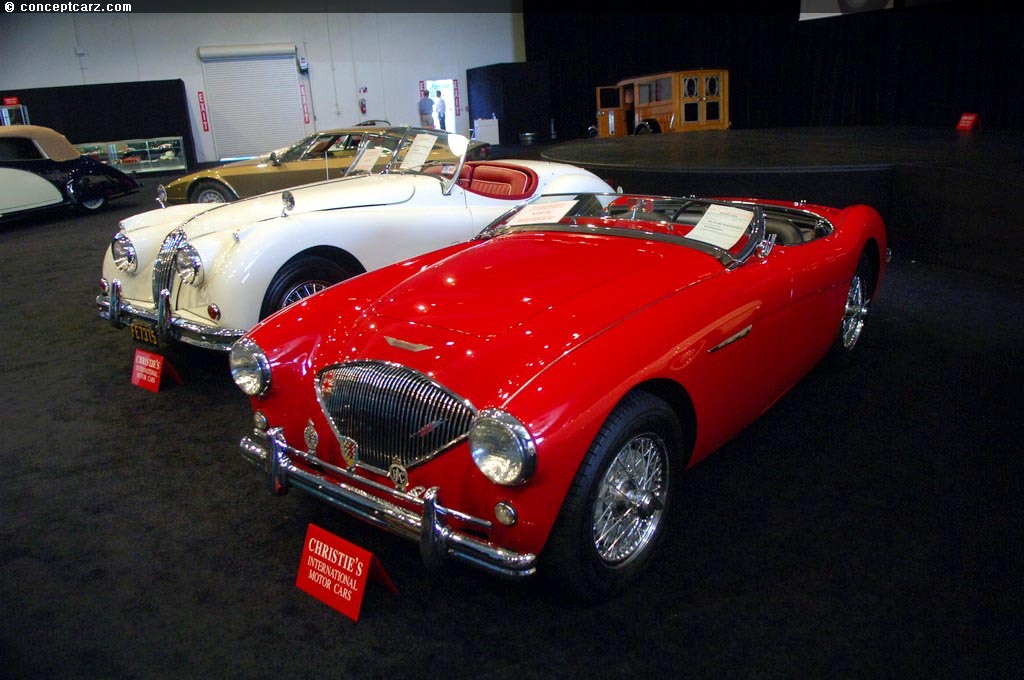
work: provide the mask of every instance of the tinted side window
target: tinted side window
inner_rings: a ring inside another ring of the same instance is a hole
[[[37,148],[30,138],[0,138],[0,160],[5,161],[28,160],[35,160],[45,158]]]

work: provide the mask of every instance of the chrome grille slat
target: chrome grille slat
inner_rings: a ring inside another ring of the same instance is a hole
[[[381,361],[356,361],[324,368],[317,376],[316,387],[321,407],[337,435],[349,438],[358,444],[357,465],[385,473],[395,460],[408,469],[431,459],[464,439],[477,410],[470,403],[421,373],[400,365]]]
[[[170,232],[164,240],[161,245],[153,265],[152,282],[153,302],[159,300],[161,290],[165,289],[172,291],[175,257],[178,249],[186,240],[186,235],[183,229],[177,228]]]

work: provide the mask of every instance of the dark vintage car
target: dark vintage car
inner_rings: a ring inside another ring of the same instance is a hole
[[[35,125],[0,126],[0,217],[67,204],[83,212],[98,210],[110,199],[136,192],[142,187],[136,179],[114,168],[81,154],[63,135],[49,128]]]
[[[255,430],[241,440],[242,455],[260,468],[273,492],[299,489],[386,530],[416,540],[428,566],[453,559],[513,578],[544,571],[585,600],[604,599],[640,576],[664,536],[683,473],[736,435],[825,358],[849,364],[887,265],[887,236],[880,214],[865,204],[839,208],[773,201],[576,194],[541,197],[496,221],[476,239],[353,278],[268,317],[235,343],[229,363],[236,383],[252,400]]]

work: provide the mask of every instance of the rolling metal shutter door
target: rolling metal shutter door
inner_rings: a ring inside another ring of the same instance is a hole
[[[215,149],[219,159],[253,156],[295,143],[305,135],[296,61],[296,48],[294,44],[272,44],[207,47],[199,47],[198,54],[203,66],[207,103]]]

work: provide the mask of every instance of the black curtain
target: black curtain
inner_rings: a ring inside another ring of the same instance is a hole
[[[788,9],[731,9],[726,1],[672,13],[643,11],[642,4],[624,12],[555,12],[537,0],[523,0],[526,59],[549,64],[552,108],[560,138],[580,137],[595,118],[595,88],[635,75],[700,68],[724,68],[730,71],[730,117],[734,128],[868,125],[954,127],[962,112],[978,112],[983,127],[1011,131],[1024,129],[1024,111],[1018,85],[1024,61],[1024,13],[992,10],[982,1],[964,2],[957,0],[800,21],[798,0],[786,3]]]

